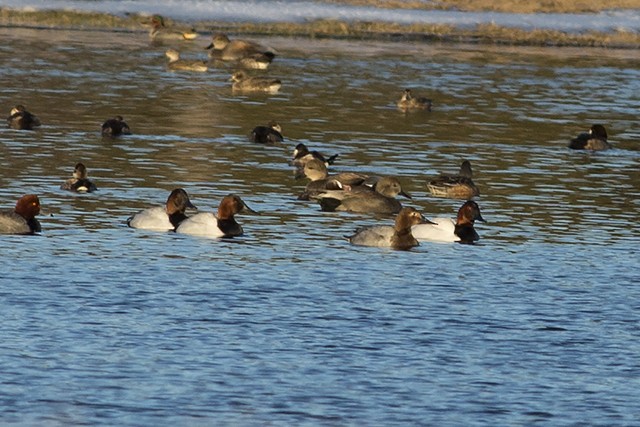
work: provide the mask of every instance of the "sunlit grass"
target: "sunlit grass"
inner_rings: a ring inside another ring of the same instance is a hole
[[[246,34],[333,38],[431,40],[447,42],[466,42],[529,45],[574,46],[598,46],[640,49],[640,33],[628,31],[574,33],[555,30],[527,30],[500,26],[493,24],[483,24],[472,27],[458,27],[453,25],[420,23],[408,24],[401,24],[389,22],[350,22],[331,20],[316,20],[302,23],[236,23],[203,21],[192,23],[201,34],[216,32],[231,32],[235,34]],[[0,26],[31,26],[53,28],[108,29],[144,32],[148,29],[140,23],[147,18],[136,14],[120,16],[110,14],[67,11],[33,11],[6,9],[0,9]],[[169,25],[184,23],[174,23],[168,18],[164,21]]]

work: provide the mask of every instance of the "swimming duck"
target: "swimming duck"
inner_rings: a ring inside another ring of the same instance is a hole
[[[0,234],[33,234],[41,231],[41,225],[35,217],[40,213],[40,203],[37,195],[23,195],[16,203],[15,209],[0,211]]]
[[[167,66],[170,70],[179,71],[187,71],[206,72],[208,69],[206,62],[197,60],[186,60],[180,59],[180,54],[177,50],[173,49],[168,49],[164,54],[169,58],[169,62]]]
[[[41,123],[37,116],[27,111],[23,105],[17,105],[10,110],[10,115],[7,119],[8,127],[13,129],[24,130],[33,130],[33,128],[41,125]]]
[[[397,107],[401,110],[405,112],[411,110],[417,110],[421,109],[424,110],[431,111],[432,101],[429,99],[422,97],[413,97],[410,89],[405,89],[400,100],[397,101]]]
[[[185,190],[181,188],[177,188],[170,193],[165,206],[159,206],[146,209],[128,218],[127,223],[128,227],[159,231],[165,231],[174,230],[180,223],[186,219],[185,210],[188,208],[197,209],[190,201],[188,195]]]
[[[396,249],[407,250],[420,244],[412,234],[412,226],[424,223],[430,223],[427,219],[415,209],[411,207],[406,207],[401,209],[396,217],[394,226],[374,226],[362,228],[356,231],[354,235],[348,237],[350,243],[356,245],[378,247],[390,247]]]
[[[413,226],[412,233],[418,240],[423,241],[457,242],[471,244],[480,239],[474,228],[474,221],[484,221],[481,215],[479,207],[475,201],[467,201],[459,208],[456,221],[450,218],[433,218],[429,224],[422,224]]]
[[[399,180],[395,177],[382,177],[371,187],[363,185],[348,188],[344,191],[326,191],[318,196],[320,205],[322,211],[345,211],[359,213],[378,213],[383,214],[398,213],[402,208],[401,203],[394,197],[401,195],[410,199],[410,195],[403,191]]]
[[[328,190],[344,190],[346,186],[354,186],[363,184],[369,178],[367,175],[351,172],[342,172],[337,174],[329,175],[326,165],[320,160],[316,159],[312,159],[305,164],[304,168],[298,171],[296,175],[296,179],[305,177],[311,180],[307,185],[304,192],[298,196],[298,200],[308,200],[317,197]]]
[[[88,173],[86,168],[83,163],[77,163],[73,173],[73,177],[69,179],[62,184],[60,188],[64,190],[76,192],[92,192],[97,190],[96,185],[92,181],[88,179]]]
[[[478,189],[472,180],[472,173],[470,161],[466,160],[462,162],[458,175],[449,175],[443,174],[428,183],[427,187],[431,194],[436,197],[441,197],[459,199],[470,199],[480,194]]]
[[[122,116],[114,116],[116,117],[106,120],[103,124],[101,130],[103,136],[114,137],[122,135],[128,135],[132,133],[128,125],[124,120]]]
[[[611,147],[607,140],[607,133],[603,125],[596,124],[591,126],[590,130],[588,132],[579,134],[577,137],[572,139],[568,147],[572,149],[597,150],[603,150],[610,149]]]
[[[265,92],[273,94],[278,92],[282,85],[280,80],[262,76],[252,77],[248,76],[244,71],[237,71],[232,75],[231,80],[233,82],[232,87],[233,91],[246,92]]]
[[[319,160],[327,166],[333,164],[335,160],[339,155],[337,154],[327,157],[315,150],[311,151],[308,148],[304,143],[299,143],[295,148],[293,154],[292,165],[303,169],[307,162],[313,159]]]
[[[270,121],[267,126],[258,126],[254,128],[250,135],[251,142],[267,144],[268,143],[277,143],[283,141],[282,130],[281,126],[275,121]]]
[[[219,206],[217,214],[204,212],[196,214],[186,219],[176,228],[176,232],[186,234],[217,238],[218,237],[231,237],[238,236],[243,234],[243,229],[235,220],[234,215],[240,213],[247,211],[252,213],[256,213],[245,204],[239,196],[233,194],[229,194],[223,198]]]
[[[241,40],[240,39],[230,40],[226,34],[213,34],[212,43],[205,48],[210,50],[209,55],[212,59],[219,59],[223,61],[236,61],[242,66],[246,68],[259,69],[266,69],[275,57],[273,50],[251,41]]]
[[[149,35],[152,40],[194,40],[198,35],[194,28],[186,31],[182,31],[177,29],[168,28],[165,24],[164,19],[161,15],[153,15],[150,20],[142,23],[151,26]]]

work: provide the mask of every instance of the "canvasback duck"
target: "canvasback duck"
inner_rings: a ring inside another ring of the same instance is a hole
[[[414,236],[420,241],[458,242],[462,243],[471,244],[480,239],[474,228],[475,221],[484,221],[481,215],[479,207],[475,201],[467,201],[459,208],[456,221],[450,218],[432,218],[431,223],[425,224],[415,225],[412,231]]]
[[[262,76],[250,77],[243,71],[238,71],[232,74],[231,81],[233,82],[232,87],[232,91],[243,92],[264,92],[274,94],[278,92],[282,84],[280,80]]]
[[[88,177],[88,171],[83,163],[77,163],[73,173],[73,177],[67,180],[62,184],[60,188],[64,190],[75,192],[92,192],[97,190],[96,186]]]
[[[40,203],[37,195],[24,195],[18,200],[14,209],[0,211],[0,234],[33,234],[41,231],[41,225],[35,217],[40,213]]]
[[[455,175],[442,174],[428,183],[427,187],[431,194],[436,197],[441,197],[459,199],[470,199],[480,194],[479,190],[472,180],[472,171],[470,161],[464,160],[461,165],[459,173]]]
[[[610,144],[607,140],[608,136],[606,130],[603,125],[597,124],[591,126],[588,132],[581,133],[577,137],[572,139],[568,147],[571,149],[584,150],[591,150],[595,151],[602,150],[606,150],[611,148]]]
[[[197,38],[198,34],[194,28],[183,31],[178,29],[166,27],[164,18],[160,15],[154,15],[147,21],[142,23],[142,24],[151,26],[149,36],[153,41],[172,40],[193,40]]]
[[[327,157],[321,153],[317,151],[313,150],[309,150],[307,146],[303,143],[296,144],[293,154],[292,165],[302,169],[310,160],[315,159],[319,160],[324,163],[327,167],[335,162],[335,159],[339,156],[337,154]]]
[[[378,247],[388,247],[403,250],[407,250],[420,244],[412,234],[412,227],[416,225],[430,222],[425,218],[415,209],[411,207],[406,207],[401,209],[396,217],[394,226],[386,226],[388,225],[366,227],[357,230],[354,235],[348,237],[350,243],[356,245]]]
[[[328,190],[342,190],[347,186],[355,186],[363,184],[369,178],[367,175],[351,172],[342,172],[337,174],[329,175],[326,165],[321,160],[313,159],[306,163],[304,167],[296,172],[296,179],[307,177],[310,181],[305,188],[305,191],[297,197],[300,200],[309,200],[317,197]]]
[[[251,41],[236,39],[230,40],[228,36],[224,34],[219,33],[213,35],[211,44],[205,48],[209,50],[209,56],[213,59],[218,59],[224,61],[237,61],[239,65],[245,68],[258,69],[266,69],[275,57],[275,52],[271,49]]]
[[[411,199],[410,195],[403,191],[400,181],[395,177],[382,177],[371,186],[363,185],[348,188],[344,191],[327,191],[319,195],[319,203],[322,211],[345,211],[359,213],[375,213],[384,214],[399,213],[402,208],[401,203],[394,197],[401,195],[407,198]]]
[[[198,213],[185,220],[176,228],[176,232],[186,234],[215,238],[222,237],[231,237],[243,235],[243,228],[236,221],[234,215],[247,211],[251,213],[257,213],[246,205],[240,197],[233,194],[229,194],[223,198],[219,206],[217,215],[206,212]]]
[[[106,120],[103,124],[101,130],[102,135],[108,137],[116,137],[122,135],[128,135],[132,133],[128,125],[124,120],[123,117],[118,115],[113,118]]]
[[[401,97],[397,102],[397,107],[401,110],[405,112],[412,110],[424,110],[431,111],[432,104],[432,100],[422,97],[413,97],[410,89],[405,89]]]
[[[267,126],[258,126],[253,129],[250,135],[250,139],[252,142],[265,144],[283,142],[282,129],[280,124],[274,121],[270,121]]]
[[[166,231],[173,230],[183,221],[187,218],[185,212],[187,208],[196,209],[189,199],[187,192],[181,188],[177,188],[171,192],[166,202],[165,206],[159,206],[146,209],[128,218],[127,223],[128,227],[159,231]]]
[[[208,70],[208,66],[205,61],[195,60],[188,60],[180,59],[180,54],[177,50],[173,49],[169,49],[164,53],[169,59],[167,66],[169,70],[178,71],[186,71],[205,72]]]
[[[22,105],[17,105],[13,107],[8,118],[7,119],[8,127],[13,129],[22,130],[33,130],[33,128],[42,125],[38,117],[26,110],[26,108]]]

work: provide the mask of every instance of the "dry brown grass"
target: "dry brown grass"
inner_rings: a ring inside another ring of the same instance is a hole
[[[595,12],[612,9],[640,9],[640,0],[533,0],[529,1],[521,0],[434,0],[433,2],[417,0],[324,0],[328,3],[335,3],[398,9],[416,9],[431,10],[429,9],[472,11],[486,11],[520,13],[566,13]]]

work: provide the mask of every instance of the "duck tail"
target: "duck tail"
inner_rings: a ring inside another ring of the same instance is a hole
[[[319,203],[322,211],[329,212],[333,212],[342,204],[341,200],[335,198],[329,197],[324,197],[319,200]]]

